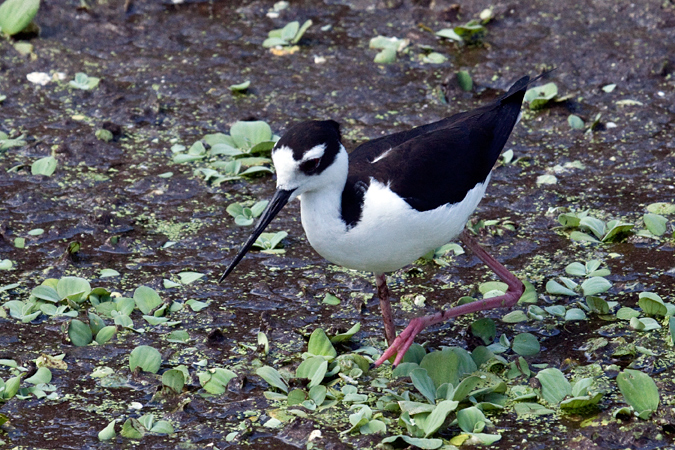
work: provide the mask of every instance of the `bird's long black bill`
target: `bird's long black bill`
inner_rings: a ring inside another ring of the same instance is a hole
[[[273,196],[264,212],[262,214],[256,225],[254,230],[224,273],[220,278],[218,282],[221,282],[229,275],[242,259],[260,235],[279,212],[286,204],[294,191],[295,190],[288,190],[278,189]]]

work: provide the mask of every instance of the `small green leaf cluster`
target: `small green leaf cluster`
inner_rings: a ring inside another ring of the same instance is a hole
[[[174,154],[173,159],[174,163],[182,163],[202,160],[208,158],[210,167],[198,168],[194,172],[203,175],[205,180],[217,186],[226,181],[231,181],[262,173],[273,173],[272,169],[263,165],[272,163],[269,157],[274,144],[280,137],[273,135],[269,125],[263,121],[240,121],[233,124],[230,130],[230,135],[219,133],[204,135],[203,141],[196,141],[185,153],[186,147],[182,145],[174,145],[171,150]],[[225,156],[226,160],[219,159],[220,156]],[[249,167],[242,171],[242,166]]]
[[[75,74],[75,78],[69,82],[69,85],[74,88],[84,90],[91,90],[97,87],[101,78],[88,76],[87,74],[80,72]]]
[[[646,230],[639,230],[637,233],[638,236],[654,238],[657,238],[665,234],[668,230],[668,219],[656,211],[664,211],[663,214],[667,214],[669,210],[671,215],[675,210],[675,205],[664,203],[656,203],[648,206],[647,208],[649,212],[643,215],[643,220]],[[675,237],[675,231],[674,229],[670,237]],[[672,210],[664,206],[662,205],[670,205]]]
[[[9,359],[0,359],[0,366],[4,366],[10,370],[12,376],[4,380],[0,377],[0,404],[14,397],[21,400],[34,397],[38,399],[45,398],[54,400],[59,398],[56,386],[50,384],[52,380],[52,374],[50,370],[46,365],[45,357],[41,357],[34,361],[39,369],[31,376],[22,380],[23,376],[28,370],[18,364],[15,360]],[[54,357],[47,357],[51,360],[55,361],[57,365],[61,365],[65,354]],[[22,382],[30,386],[21,387]]]
[[[587,128],[584,134],[590,134],[597,129],[600,124],[600,119],[603,113],[597,113],[591,121],[590,125],[586,128],[586,125],[582,118],[574,114],[568,115],[568,123],[571,128],[581,130]]]
[[[205,391],[213,395],[222,395],[226,390],[227,385],[231,379],[235,378],[236,374],[229,369],[221,368],[211,368],[197,374],[200,384]]]
[[[0,31],[6,35],[11,36],[20,32],[28,26],[36,15],[39,9],[40,4],[40,0],[6,0],[0,7]]]
[[[401,413],[399,422],[413,438],[426,440],[440,429],[450,414],[456,411],[460,405],[471,400],[474,406],[461,408],[456,414],[456,422],[468,436],[486,445],[501,439],[500,435],[483,433],[484,429],[491,424],[484,416],[483,409],[492,409],[494,405],[502,409],[506,400],[506,386],[495,374],[478,371],[478,365],[471,354],[462,348],[453,347],[428,353],[419,345],[415,344],[407,351],[402,363],[394,370],[393,375],[400,377],[410,377],[413,385],[426,401],[412,399],[409,390],[400,395],[390,395],[388,399],[394,400],[396,404],[384,405],[385,410],[399,409]],[[434,442],[422,441],[426,448],[437,448]],[[394,440],[400,436],[389,438]]]
[[[675,305],[669,302],[664,302],[658,294],[651,292],[643,292],[639,294],[638,305],[644,314],[649,316],[662,317],[669,320],[669,325],[671,333],[671,342],[673,334],[673,317],[675,317]],[[616,312],[616,317],[621,320],[625,320],[629,321],[629,326],[636,331],[649,331],[662,328],[658,321],[651,317],[640,317],[640,311],[629,307],[622,307]]]
[[[228,206],[226,210],[234,219],[236,224],[240,226],[249,226],[254,223],[254,219],[260,216],[269,203],[267,200],[263,200],[256,203],[250,207],[246,207],[239,203],[234,203]]]
[[[646,374],[640,371],[631,369],[626,369],[617,376],[617,383],[622,394],[630,407],[621,408],[614,412],[614,416],[621,414],[633,414],[642,419],[647,420],[657,409],[660,401],[658,389],[654,381]]]
[[[4,151],[10,148],[23,146],[26,144],[25,137],[23,134],[14,139],[10,139],[8,135],[0,130],[0,151]]]
[[[453,28],[448,28],[442,29],[435,33],[437,37],[448,39],[457,43],[464,44],[475,44],[480,42],[486,34],[487,30],[484,26],[485,20],[474,20],[469,21],[464,24],[456,26]]]
[[[540,86],[528,89],[525,94],[524,101],[529,102],[529,108],[532,110],[542,109],[552,100],[558,95],[558,89],[555,83],[551,82]]]
[[[594,378],[584,378],[577,381],[572,385],[566,378],[564,374],[557,368],[548,368],[540,371],[536,376],[540,383],[541,387],[537,390],[539,397],[551,405],[559,405],[561,408],[569,410],[577,410],[589,407],[595,405],[601,400],[603,393],[592,390]]]
[[[455,243],[448,243],[422,256],[421,258],[425,263],[431,261],[432,261],[438,265],[444,267],[449,266],[450,263],[443,257],[452,250],[453,255],[459,255],[464,254],[464,251],[460,245]]]
[[[268,33],[268,38],[262,43],[263,47],[268,48],[280,46],[288,46],[297,44],[307,30],[313,23],[311,20],[306,20],[301,27],[298,21],[294,21],[289,23],[282,28],[273,30]]]
[[[164,302],[155,290],[146,286],[140,286],[134,291],[133,298],[115,296],[103,287],[92,288],[86,279],[78,277],[64,277],[60,279],[47,279],[40,285],[34,288],[26,301],[12,300],[5,302],[2,306],[6,308],[12,317],[25,323],[33,321],[41,314],[53,317],[63,316],[77,318],[82,310],[87,310],[87,323],[74,318],[67,327],[67,333],[74,346],[84,346],[94,342],[100,345],[110,341],[121,327],[140,333],[144,332],[144,328],[136,328],[130,316],[136,308],[140,311],[144,320],[151,325],[176,326],[181,321],[170,321],[169,314],[182,310],[185,304],[178,302]],[[189,338],[186,332],[175,331],[168,336],[172,342],[186,342]],[[204,275],[192,272],[181,273],[185,285]],[[206,307],[208,303],[191,300],[184,303],[191,307],[193,311],[198,311]],[[106,325],[105,320],[113,320],[114,325]]]
[[[95,340],[97,344],[102,345],[111,340],[117,332],[117,326],[106,326],[104,321],[99,316],[92,312],[87,313],[89,321],[87,324],[77,319],[73,319],[68,326],[68,335],[74,346],[86,346]],[[68,311],[71,313],[77,315],[77,311]]]
[[[349,417],[350,427],[345,433],[358,431],[363,434],[368,434],[386,431],[386,426],[379,420],[380,414],[376,414],[365,404],[369,399],[368,395],[360,394],[355,386],[356,380],[368,372],[371,360],[357,354],[338,355],[333,344],[348,340],[361,328],[358,323],[346,332],[329,338],[322,329],[315,329],[310,338],[307,351],[302,355],[304,360],[297,368],[293,377],[288,371],[280,372],[269,366],[264,366],[257,369],[256,374],[262,378],[272,387],[281,392],[264,391],[265,398],[283,402],[290,408],[300,406],[309,411],[322,411],[340,404],[356,412]],[[273,419],[264,426],[278,426],[281,422],[277,419]],[[292,408],[288,411],[296,415],[305,413]],[[278,416],[284,421],[293,417]],[[299,388],[290,388],[297,385],[304,386]],[[338,390],[339,383],[345,384]]]
[[[122,437],[129,439],[140,440],[148,433],[157,434],[174,434],[174,429],[170,422],[165,420],[155,420],[155,416],[151,413],[147,413],[137,419],[135,418],[128,418],[122,426],[120,433]],[[106,441],[114,439],[116,436],[115,426],[117,422],[113,419],[105,428],[99,432],[98,437],[100,441]]]
[[[408,39],[401,39],[394,37],[377,36],[371,39],[369,45],[370,48],[380,50],[374,58],[374,62],[380,64],[388,64],[395,61],[397,53],[402,52],[408,47],[410,40]]]
[[[572,231],[569,237],[573,240],[584,242],[600,243],[619,242],[632,232],[634,225],[617,220],[611,220],[607,222],[588,215],[589,211],[573,212],[563,213],[558,216],[558,220],[564,229],[578,228],[583,231]],[[592,235],[587,234],[591,231]]]
[[[530,333],[518,333],[511,342],[505,334],[501,335],[498,342],[493,343],[487,346],[487,349],[496,354],[504,353],[510,349],[515,353],[522,356],[531,356],[540,352],[540,345],[536,337]],[[504,319],[505,322],[510,323],[507,319],[508,315]]]
[[[487,220],[481,219],[477,221],[469,221],[466,226],[473,234],[478,234],[480,230],[484,230],[494,235],[502,236],[506,233],[513,232],[516,230],[516,222],[511,221],[509,217],[499,219],[491,219]]]
[[[191,284],[206,276],[205,274],[198,272],[188,271],[184,271],[177,274],[179,282],[176,282],[169,279],[163,279],[163,287],[166,289],[178,287]],[[193,309],[196,313],[198,310],[194,308]],[[203,303],[202,301],[197,303]],[[208,304],[204,304],[204,308],[205,306]],[[185,303],[188,304],[188,302]]]
[[[423,63],[430,64],[441,64],[445,62],[448,58],[444,55],[435,51],[433,47],[424,45],[418,45],[422,52],[418,56],[419,60]]]
[[[281,243],[283,239],[287,237],[288,233],[284,231],[280,231],[275,233],[261,233],[253,245],[253,247],[259,248],[263,253],[276,254],[280,254],[285,252],[285,249],[281,248],[277,248]]]

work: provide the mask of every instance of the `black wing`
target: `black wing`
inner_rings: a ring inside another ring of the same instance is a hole
[[[349,174],[343,195],[343,218],[348,225],[354,225],[360,219],[362,198],[371,177],[389,186],[396,193],[402,197],[414,208],[420,211],[432,210],[444,204],[460,202],[469,190],[486,179],[505,145],[519,115],[525,91],[529,83],[529,76],[517,81],[508,92],[490,104],[471,111],[460,113],[433,123],[366,142],[349,154]],[[373,163],[381,154],[390,149],[387,156]]]

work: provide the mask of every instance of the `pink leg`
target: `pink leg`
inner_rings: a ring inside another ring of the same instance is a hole
[[[395,328],[393,321],[389,296],[389,291],[386,282],[386,275],[377,273],[375,275],[381,312],[385,328],[385,335],[388,345],[392,345],[394,343],[396,335]]]
[[[398,365],[408,349],[412,344],[416,335],[422,330],[427,327],[464,314],[501,307],[512,307],[517,303],[524,291],[524,284],[507,269],[484,250],[473,237],[471,237],[465,229],[460,238],[466,246],[482,261],[495,272],[500,279],[508,285],[507,292],[501,296],[480,300],[465,304],[428,316],[413,319],[408,326],[395,340],[379,359],[374,364],[378,366],[391,357],[396,354],[394,366]]]

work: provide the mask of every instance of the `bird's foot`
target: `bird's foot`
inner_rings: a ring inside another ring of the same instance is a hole
[[[383,354],[375,363],[376,368],[391,357],[396,355],[394,366],[397,366],[403,358],[406,352],[414,342],[416,335],[428,325],[428,318],[434,316],[425,316],[427,317],[415,318],[409,324],[393,342]]]

